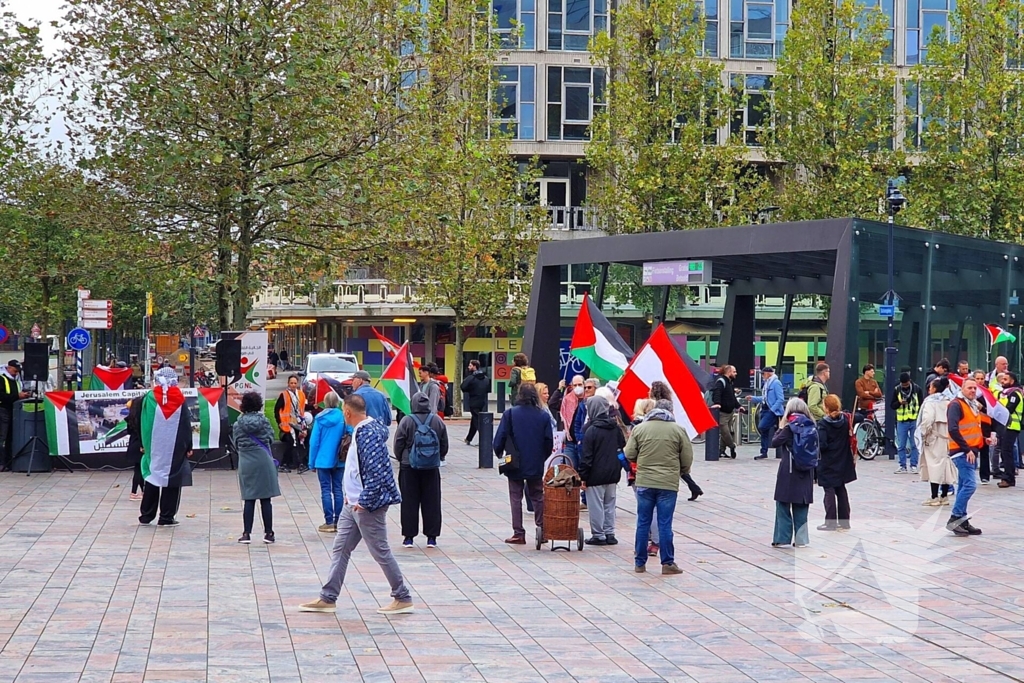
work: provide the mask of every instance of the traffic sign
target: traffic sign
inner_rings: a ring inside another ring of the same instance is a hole
[[[80,321],[80,327],[90,329],[112,329],[113,325],[112,320],[108,318],[85,318]]]
[[[91,341],[90,333],[85,329],[78,327],[70,331],[67,338],[68,347],[76,351],[83,351],[90,345]]]
[[[6,327],[0,325],[0,344],[4,343],[9,337],[9,332]]]
[[[103,300],[83,299],[81,302],[81,306],[83,310],[107,311],[112,309],[112,300]]]
[[[895,306],[891,305],[879,305],[879,315],[883,317],[894,317],[895,313]]]

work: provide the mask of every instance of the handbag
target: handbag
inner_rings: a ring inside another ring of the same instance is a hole
[[[509,415],[509,433],[505,443],[504,454],[499,460],[499,473],[503,475],[508,475],[519,470],[520,464],[520,455],[514,441],[514,432],[512,412],[510,410]]]
[[[336,458],[334,467],[336,468],[340,465],[344,465],[346,461],[348,452],[350,448],[352,440],[352,433],[345,433],[339,443],[338,449],[336,453]]]

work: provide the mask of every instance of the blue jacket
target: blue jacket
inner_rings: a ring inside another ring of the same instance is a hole
[[[368,385],[363,385],[353,393],[363,398],[366,404],[366,411],[368,416],[376,420],[386,427],[390,427],[392,420],[392,416],[391,409],[387,402],[383,393]]]
[[[781,417],[785,412],[785,398],[782,383],[777,377],[773,377],[768,383],[763,386],[763,393],[761,397],[753,397],[752,402],[756,404],[762,404],[778,417]]]
[[[519,456],[520,464],[518,472],[508,474],[509,478],[532,479],[544,477],[544,463],[551,454],[553,449],[552,421],[550,415],[538,407],[518,405],[504,413],[494,437],[493,446],[496,455],[503,454],[506,449],[506,441],[514,441]]]
[[[389,434],[388,429],[375,420],[371,420],[357,430],[355,439],[356,443],[359,471],[364,488],[357,504],[371,512],[381,508],[401,502],[401,496],[394,476],[387,445]]]
[[[345,424],[342,411],[338,408],[331,408],[323,411],[316,416],[310,437],[309,446],[309,460],[308,464],[311,469],[329,469],[334,468],[337,461],[337,450],[341,441],[346,433],[352,433],[352,428]],[[344,463],[337,463],[338,467],[344,468]]]

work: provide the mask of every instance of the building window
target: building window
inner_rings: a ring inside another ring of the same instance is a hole
[[[1024,17],[1019,9],[1012,13],[1009,23],[1010,33],[1007,43],[1007,47],[1006,68],[1015,70],[1024,69]]]
[[[876,9],[881,11],[885,15],[886,27],[884,34],[884,38],[886,45],[881,58],[881,62],[887,64],[894,64],[894,49],[895,15],[894,0],[857,0],[858,4],[866,8],[862,14],[866,24],[867,13]]]
[[[535,66],[507,66],[503,65],[493,68],[493,76],[495,83],[492,93],[492,120],[502,133],[511,135],[513,139],[526,140],[533,140],[535,136]]]
[[[586,51],[592,37],[608,27],[608,7],[607,0],[549,0],[548,11],[548,50]]]
[[[715,58],[719,57],[718,44],[718,0],[704,0],[705,35],[704,40],[703,56]]]
[[[927,62],[927,48],[934,31],[948,40],[950,36],[950,16],[955,7],[955,0],[907,0],[907,21],[906,42],[907,64],[912,65]]]
[[[730,132],[734,139],[742,140],[743,144],[750,146],[761,146],[760,136],[762,127],[770,123],[771,77],[763,75],[732,74],[730,78],[733,97],[737,105],[731,121]]]
[[[420,69],[418,70],[410,70],[401,72],[399,87],[397,94],[398,104],[401,108],[405,109],[407,105],[406,102],[407,98],[406,93],[411,91],[419,85],[428,81],[428,73],[426,69]]]
[[[533,50],[536,46],[536,0],[492,0],[492,10],[494,18],[492,26],[493,32],[499,35],[501,47],[507,49]]]
[[[548,140],[589,140],[590,135],[589,127],[595,115],[605,107],[605,70],[600,68],[548,66],[548,82],[547,112],[548,120]]]
[[[935,140],[929,140],[931,130],[939,130],[947,119],[943,114],[944,106],[942,98],[933,96],[928,88],[915,81],[905,81],[904,86],[904,95],[906,107],[906,127],[904,135],[904,147],[926,152]]]
[[[778,58],[781,54],[789,19],[789,0],[730,0],[730,58],[761,59],[769,60]]]

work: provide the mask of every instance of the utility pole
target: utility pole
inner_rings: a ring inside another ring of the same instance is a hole
[[[897,378],[896,369],[897,350],[895,346],[894,320],[897,303],[899,298],[894,288],[894,217],[906,204],[907,200],[900,190],[901,179],[888,180],[886,195],[886,202],[888,217],[888,253],[887,257],[888,279],[888,290],[884,296],[887,315],[887,342],[885,352],[885,381],[890,389]],[[886,404],[885,429],[886,452],[891,460],[895,458],[895,407],[890,400]]]

